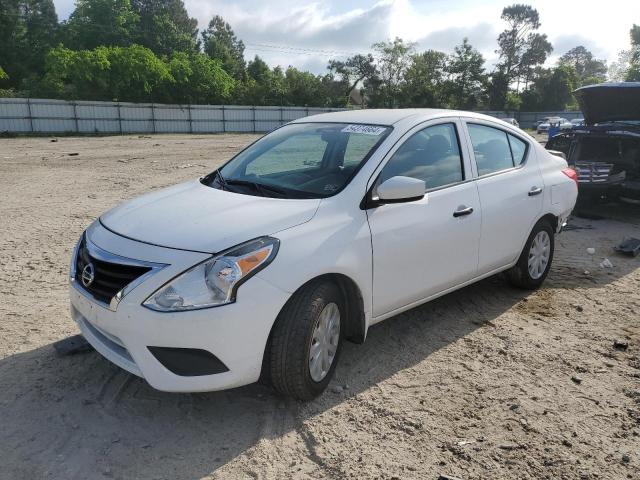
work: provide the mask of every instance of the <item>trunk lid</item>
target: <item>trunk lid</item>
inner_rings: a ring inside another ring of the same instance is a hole
[[[622,82],[618,83],[605,83],[583,87],[574,91],[587,125],[615,121],[640,121],[640,82]]]

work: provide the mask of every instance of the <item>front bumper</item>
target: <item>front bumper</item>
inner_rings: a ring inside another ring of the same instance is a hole
[[[85,337],[99,353],[120,367],[147,380],[150,385],[159,390],[178,392],[212,391],[236,387],[254,382],[259,378],[264,351],[273,322],[289,297],[287,293],[256,275],[239,288],[237,302],[228,305],[200,310],[164,313],[151,310],[141,305],[148,296],[167,281],[182,271],[210,255],[199,253],[189,252],[148,245],[121,237],[105,229],[98,222],[87,231],[88,238],[101,249],[140,260],[167,265],[130,291],[120,301],[114,310],[94,300],[74,281],[70,286],[71,315]],[[167,368],[150,352],[149,347],[165,347],[203,350],[214,355],[227,367],[227,371],[209,375],[178,375]]]

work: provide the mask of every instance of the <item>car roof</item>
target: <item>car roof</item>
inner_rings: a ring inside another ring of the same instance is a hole
[[[494,121],[500,121],[497,118],[473,112],[462,111],[443,109],[370,109],[348,110],[318,114],[294,120],[292,123],[308,123],[312,122],[341,123],[355,123],[391,126],[410,117],[415,117],[416,122],[443,117],[458,116],[456,115]]]

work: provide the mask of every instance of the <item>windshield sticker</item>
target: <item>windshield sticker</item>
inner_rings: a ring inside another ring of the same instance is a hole
[[[343,133],[356,133],[361,134],[378,136],[382,134],[386,129],[385,127],[374,126],[370,125],[352,124],[347,126],[340,131]]]

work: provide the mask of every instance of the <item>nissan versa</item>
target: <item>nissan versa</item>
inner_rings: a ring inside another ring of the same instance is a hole
[[[210,175],[134,199],[102,215],[82,235],[74,251],[70,271],[71,314],[86,338],[106,358],[163,391],[186,392],[226,389],[266,379],[281,393],[308,400],[322,393],[333,375],[344,339],[363,343],[370,325],[503,270],[516,286],[531,289],[539,287],[550,269],[554,251],[554,234],[560,231],[577,199],[577,178],[564,159],[552,155],[521,130],[505,122],[475,113],[428,110],[366,110],[322,114],[296,120],[259,139]]]

